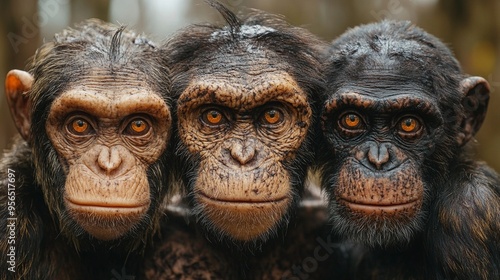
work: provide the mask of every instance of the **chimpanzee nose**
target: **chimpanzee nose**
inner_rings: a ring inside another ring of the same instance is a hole
[[[389,144],[385,143],[381,143],[383,144],[375,144],[370,146],[369,150],[367,155],[369,163],[374,166],[377,170],[381,170],[386,163],[389,162],[390,156],[389,151],[387,145]]]
[[[102,171],[109,175],[115,171],[121,166],[122,160],[119,149],[115,147],[107,148],[109,147],[102,147],[97,159],[98,166],[100,167]]]
[[[255,155],[255,150],[254,146],[253,141],[247,140],[245,141],[238,141],[232,145],[231,149],[230,150],[231,157],[242,165],[244,165],[250,162],[251,162]]]

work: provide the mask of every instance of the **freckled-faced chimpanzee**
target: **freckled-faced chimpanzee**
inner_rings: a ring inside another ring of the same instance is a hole
[[[108,279],[133,273],[127,265],[134,266],[134,250],[139,256],[157,226],[159,204],[166,191],[165,186],[168,179],[167,144],[169,140],[172,120],[169,104],[169,73],[157,52],[158,48],[149,40],[123,28],[96,20],[87,20],[73,29],[69,28],[56,35],[53,41],[45,44],[37,51],[30,64],[28,72],[13,70],[8,73],[5,84],[7,98],[16,125],[23,139],[18,139],[11,150],[4,155],[0,164],[1,192],[0,201],[11,208],[1,207],[1,219],[13,224],[7,231],[3,228],[0,244],[2,268],[7,264],[16,272],[2,271],[2,278],[31,279]]]
[[[322,184],[329,196],[330,216],[334,229],[347,239],[365,244],[373,249],[367,254],[367,271],[357,271],[356,279],[500,279],[500,187],[498,175],[486,165],[471,158],[468,144],[480,127],[485,117],[489,96],[489,85],[485,79],[464,75],[460,66],[448,48],[436,38],[408,22],[384,21],[351,29],[331,44],[325,59],[326,93],[324,97],[322,120],[324,139],[321,150],[323,170]]]
[[[177,154],[183,165],[182,179],[188,198],[189,219],[199,222],[188,225],[202,228],[201,233],[207,236],[219,261],[234,270],[224,275],[224,279],[296,279],[296,268],[309,256],[319,255],[322,261],[335,258],[336,248],[330,248],[333,239],[329,238],[319,241],[330,242],[323,249],[316,240],[322,232],[327,217],[324,205],[299,203],[308,167],[313,161],[313,136],[318,128],[317,101],[323,86],[318,58],[324,45],[306,30],[291,26],[278,17],[255,10],[240,18],[216,1],[206,1],[222,14],[228,25],[222,27],[204,23],[187,27],[172,37],[165,46],[165,54],[172,72],[172,95],[177,98],[178,136]],[[176,259],[172,244],[168,240],[153,253],[155,261],[148,264],[148,276],[152,279],[173,279],[168,274],[184,275],[193,271],[192,262]],[[317,278],[322,270],[314,268],[308,271],[311,278]],[[188,251],[184,256],[198,258]]]
[[[183,177],[196,216],[207,231],[218,239],[247,243],[267,239],[287,224],[291,213],[298,202],[309,164],[312,160],[312,139],[314,123],[315,98],[322,88],[318,55],[321,42],[306,30],[290,26],[279,18],[258,12],[250,14],[247,18],[241,19],[218,2],[207,1],[223,15],[229,25],[222,27],[207,25],[193,25],[181,31],[171,39],[166,47],[172,71],[172,94],[178,98],[177,107],[179,143],[177,150],[186,167]]]

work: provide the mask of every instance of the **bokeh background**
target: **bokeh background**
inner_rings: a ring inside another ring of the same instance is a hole
[[[222,0],[230,9],[244,13],[249,7],[283,15],[292,24],[306,27],[325,40],[331,41],[350,27],[380,20],[384,18],[410,20],[447,43],[453,51],[467,73],[485,77],[492,87],[492,96],[486,121],[477,137],[477,157],[490,163],[496,170],[500,172],[500,0],[490,0],[469,1],[463,0],[268,0]],[[43,42],[51,40],[55,33],[84,19],[94,17],[113,22],[127,25],[139,31],[151,35],[158,41],[163,40],[178,29],[192,23],[207,22],[222,23],[221,17],[201,0],[0,0],[0,73],[1,81],[9,69],[24,69],[28,59]],[[2,86],[0,88],[0,149],[5,149],[11,145],[13,135],[17,133],[10,116]]]

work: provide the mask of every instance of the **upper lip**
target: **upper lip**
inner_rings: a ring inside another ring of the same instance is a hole
[[[368,166],[364,164],[358,160],[353,160],[355,159],[351,160],[356,164],[360,165],[373,172],[382,173],[386,172],[390,172],[404,165],[409,160],[407,159],[405,160],[399,164],[389,169],[383,170],[378,170],[371,166]]]
[[[252,163],[244,164],[229,164],[226,162],[221,161],[223,160],[217,159],[218,162],[222,165],[230,169],[237,170],[244,172],[250,172],[256,169],[260,168],[262,169],[263,168],[263,164],[256,164]]]

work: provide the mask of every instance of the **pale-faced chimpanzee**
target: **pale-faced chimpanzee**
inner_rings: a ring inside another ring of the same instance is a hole
[[[312,138],[315,125],[315,100],[322,87],[318,52],[321,42],[306,30],[290,26],[281,19],[259,12],[252,13],[242,20],[218,2],[207,1],[219,11],[227,22],[228,26],[194,25],[186,28],[174,36],[166,45],[168,59],[172,72],[172,94],[178,98],[177,107],[179,144],[177,150],[186,168],[183,178],[196,218],[213,239],[229,241],[233,244],[252,244],[275,235],[278,229],[286,226],[299,200],[309,165],[312,161]]]
[[[31,60],[28,72],[13,70],[8,73],[5,84],[7,97],[13,118],[22,137],[3,157],[0,164],[1,191],[0,198],[3,204],[13,208],[2,207],[0,214],[2,221],[15,217],[9,230],[2,229],[0,245],[2,268],[7,264],[16,272],[3,271],[2,276],[20,279],[109,279],[118,275],[134,273],[128,265],[134,266],[134,250],[140,254],[157,225],[159,204],[166,191],[165,187],[168,177],[167,147],[172,119],[168,95],[169,87],[168,72],[157,52],[158,48],[149,40],[123,28],[95,20],[87,20],[73,29],[69,28],[56,35],[53,41],[44,44]],[[14,236],[12,243],[6,236]],[[7,252],[13,252],[15,257],[9,256]]]
[[[486,114],[489,96],[489,85],[485,79],[464,75],[460,66],[448,48],[436,38],[408,22],[384,21],[351,29],[332,43],[325,57],[326,92],[323,105],[322,122],[324,137],[320,155],[323,167],[322,184],[329,196],[332,227],[347,239],[365,244],[374,249],[366,256],[369,260],[365,271],[357,271],[356,279],[500,279],[500,181],[497,174],[485,164],[474,160],[469,153],[469,142],[481,126]]]

